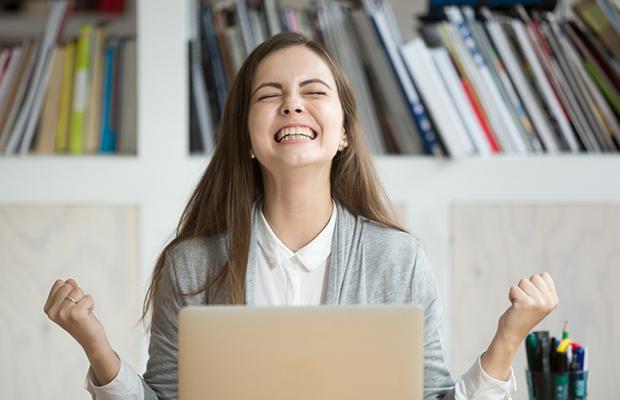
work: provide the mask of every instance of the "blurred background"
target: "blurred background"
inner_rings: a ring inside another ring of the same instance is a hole
[[[568,321],[571,337],[589,348],[590,398],[614,398],[620,351],[612,343],[620,334],[620,303],[615,289],[620,281],[620,161],[618,157],[620,97],[618,4],[605,0],[543,1],[487,2],[488,10],[471,1],[471,8],[442,8],[452,3],[434,0],[339,1],[273,0],[187,0],[15,1],[0,1],[0,273],[0,383],[7,399],[89,399],[83,385],[89,363],[78,344],[44,315],[43,306],[54,280],[72,277],[95,299],[97,317],[103,322],[113,347],[142,375],[146,366],[148,337],[143,326],[137,324],[155,260],[172,235],[191,192],[208,163],[227,91],[238,65],[257,44],[279,30],[297,30],[324,43],[344,68],[355,90],[362,121],[380,176],[405,225],[426,245],[437,278],[445,315],[444,335],[452,374],[457,377],[466,371],[490,342],[500,315],[508,306],[508,289],[520,279],[545,270],[551,272],[559,292],[561,306],[538,327],[559,338],[564,321]],[[515,399],[527,400],[525,348],[521,348],[514,364],[518,390]]]

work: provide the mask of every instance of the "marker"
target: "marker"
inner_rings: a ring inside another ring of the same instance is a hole
[[[551,370],[549,360],[550,353],[549,340],[549,331],[540,331],[535,333],[537,336],[537,340],[539,344],[537,352],[539,358],[540,368],[543,373],[547,373]]]
[[[539,371],[541,366],[539,359],[537,356],[538,346],[536,335],[533,333],[529,333],[526,339],[526,351],[528,364],[530,371]]]
[[[568,356],[566,352],[561,353],[557,353],[556,358],[556,370],[554,371],[553,378],[555,389],[555,400],[568,400],[569,378],[568,369]]]
[[[539,399],[549,399],[551,395],[552,383],[550,378],[551,366],[550,361],[550,356],[553,352],[550,346],[549,331],[541,331],[535,332],[539,344],[537,353],[539,358],[539,367],[542,372],[542,381],[538,382],[537,397]]]
[[[574,350],[573,364],[574,363],[576,362],[579,368],[578,367],[579,372],[584,370],[584,359],[585,351],[583,347],[579,347]]]

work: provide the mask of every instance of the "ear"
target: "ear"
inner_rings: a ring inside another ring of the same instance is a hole
[[[348,147],[348,137],[343,127],[343,130],[340,143],[338,149],[338,151],[342,151],[346,148]]]
[[[342,151],[348,147],[349,147],[349,140],[347,136],[347,134],[343,128],[342,133],[342,138],[340,139],[340,143],[338,146],[338,151]]]

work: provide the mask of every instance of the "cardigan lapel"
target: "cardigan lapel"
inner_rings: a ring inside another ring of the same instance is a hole
[[[350,213],[340,202],[336,201],[337,209],[337,221],[332,242],[332,246],[328,276],[326,298],[325,303],[329,305],[341,304],[342,300],[341,296],[346,273],[350,266],[351,260],[355,258],[352,252],[357,222],[357,217]]]
[[[254,203],[251,219],[252,219],[251,230],[251,234],[248,259],[248,263],[246,271],[245,288],[245,305],[255,305],[255,291],[256,269],[257,234],[258,220],[260,214],[260,210],[262,206],[262,201],[258,200]]]

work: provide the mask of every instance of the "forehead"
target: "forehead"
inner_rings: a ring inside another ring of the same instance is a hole
[[[253,88],[264,82],[270,81],[283,83],[293,81],[299,81],[310,78],[320,78],[333,87],[335,82],[332,72],[326,63],[320,56],[310,49],[304,46],[293,46],[284,49],[278,50],[264,58],[258,66],[255,75],[252,86]]]

